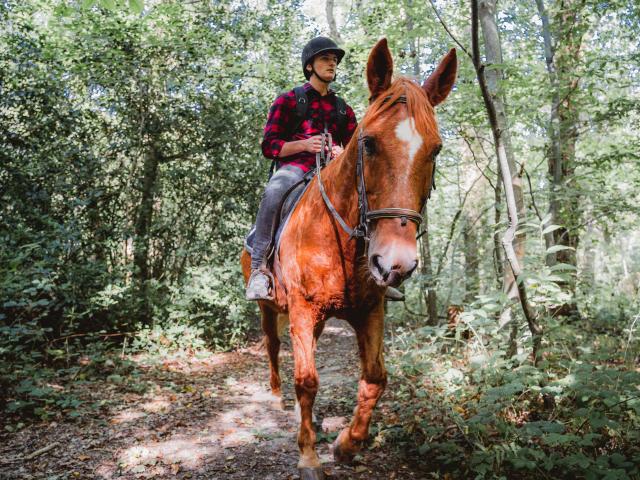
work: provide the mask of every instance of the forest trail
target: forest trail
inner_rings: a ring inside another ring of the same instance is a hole
[[[68,420],[32,425],[15,434],[2,434],[0,452],[0,479],[65,479],[69,478],[126,479],[297,479],[297,452],[292,373],[293,363],[287,335],[280,350],[285,410],[275,409],[268,387],[268,367],[265,353],[259,342],[239,351],[205,356],[194,355],[165,359],[157,365],[139,365],[143,373],[138,381],[148,383],[145,393],[135,393],[107,382],[88,393],[93,401],[109,398],[108,407],[74,421]],[[314,410],[319,428],[330,433],[318,433],[318,451],[328,478],[358,479],[426,478],[412,468],[393,445],[379,446],[373,441],[351,465],[334,465],[330,446],[340,424],[349,420],[355,404],[359,364],[354,333],[345,322],[330,319],[318,344],[317,363],[321,385]],[[393,416],[390,393],[395,388],[391,377],[388,389],[374,414],[372,426],[384,419],[387,424]],[[35,457],[39,449],[51,448]]]

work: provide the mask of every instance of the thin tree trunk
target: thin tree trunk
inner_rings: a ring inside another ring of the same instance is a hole
[[[575,227],[580,224],[580,206],[578,197],[573,189],[573,181],[575,174],[575,149],[578,136],[578,119],[579,109],[574,95],[578,89],[579,77],[577,72],[583,36],[586,30],[581,14],[585,4],[585,0],[565,0],[560,2],[557,12],[554,16],[555,30],[557,34],[555,54],[553,58],[557,77],[558,98],[557,115],[559,155],[554,165],[549,165],[554,174],[556,192],[560,189],[568,195],[556,202],[554,223],[563,226],[553,232],[556,245],[561,245],[569,248],[556,252],[556,261],[577,267],[576,250],[580,241]],[[555,313],[572,316],[577,314],[577,306],[575,298],[575,279],[561,285],[571,296],[570,300],[556,309]]]
[[[413,61],[413,74],[417,79],[420,75],[420,61],[418,53],[418,39],[412,35],[414,28],[414,22],[411,10],[413,6],[413,0],[406,0],[405,5],[405,18],[407,33],[408,33],[410,52],[409,54]]]
[[[501,144],[504,149],[511,178],[510,182],[512,187],[518,216],[524,218],[525,214],[522,179],[517,170],[510,138],[510,132],[503,94],[500,88],[500,83],[503,78],[502,68],[495,67],[484,71],[486,79],[488,92],[494,105],[496,126],[501,135]],[[498,29],[496,21],[496,0],[479,0],[478,5],[478,15],[483,35],[487,65],[498,65],[503,63],[503,59]],[[518,302],[518,289],[512,269],[503,267],[503,290],[512,302]],[[521,233],[515,236],[514,250],[519,263],[524,259],[525,235]],[[511,317],[511,308],[509,307],[502,313],[500,322],[504,325],[509,324],[514,327]],[[515,345],[511,344],[511,351]],[[499,166],[502,171],[502,165]]]
[[[479,278],[479,271],[478,240],[476,231],[472,223],[474,222],[469,214],[465,214],[463,226],[464,251],[465,263],[465,295],[464,302],[468,304],[474,301],[479,292],[480,279]]]
[[[496,281],[500,288],[504,288],[504,260],[502,256],[502,248],[500,238],[500,225],[502,210],[502,181],[500,171],[498,168],[496,182],[494,190],[494,211],[493,254],[494,265],[496,276]]]
[[[137,281],[142,304],[141,317],[144,322],[150,322],[149,314],[147,288],[147,283],[150,278],[149,260],[150,238],[150,231],[153,215],[153,204],[157,185],[158,169],[160,161],[160,156],[155,147],[151,146],[146,153],[143,166],[143,173],[141,181],[141,192],[142,194],[134,228],[135,237],[134,244],[134,264],[135,270],[134,277]]]
[[[335,1],[333,0],[326,0],[325,9],[329,28],[331,37],[335,42],[339,43],[341,42],[341,38],[337,28],[337,25],[335,19],[334,11]]]
[[[498,158],[507,204],[509,226],[503,237],[502,243],[513,276],[519,299],[533,339],[533,355],[535,364],[539,361],[540,347],[543,332],[528,301],[525,283],[521,278],[522,272],[519,259],[514,244],[518,223],[518,209],[515,191],[514,178],[510,169],[509,160],[503,137],[508,138],[508,126],[506,122],[506,116],[501,117],[505,122],[500,124],[500,114],[496,106],[503,106],[502,102],[496,105],[496,95],[491,92],[485,73],[485,65],[481,64],[479,49],[478,32],[479,10],[483,10],[483,27],[487,25],[487,32],[485,36],[485,45],[489,51],[489,43],[498,41],[497,30],[495,23],[495,1],[480,1],[483,6],[479,9],[477,0],[472,0],[472,29],[473,61],[492,131],[496,153]],[[499,54],[499,44],[492,44],[493,54]]]
[[[551,100],[551,110],[547,129],[549,140],[549,144],[547,152],[549,175],[551,179],[551,187],[549,193],[549,207],[550,219],[543,227],[553,224],[558,217],[559,204],[556,191],[559,190],[562,181],[560,149],[558,130],[559,119],[558,115],[559,93],[558,82],[554,59],[554,50],[548,16],[542,0],[536,0],[538,12],[541,19],[544,47],[545,61],[552,93]],[[546,250],[555,245],[554,232],[548,232],[544,234]],[[556,264],[556,255],[548,252],[546,259],[547,266],[552,266]]]
[[[437,293],[435,288],[435,284],[433,276],[432,259],[429,239],[428,218],[428,212],[426,204],[423,212],[424,228],[425,233],[420,238],[421,255],[422,259],[421,269],[421,273],[423,280],[423,286],[422,290],[428,314],[428,324],[434,326],[438,324],[437,305]]]

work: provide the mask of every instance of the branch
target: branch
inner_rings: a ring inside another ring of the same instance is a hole
[[[453,220],[451,226],[447,242],[439,260],[438,267],[436,273],[436,277],[438,277],[442,271],[445,259],[449,248],[452,242],[453,235],[458,221],[462,213],[467,199],[471,191],[481,177],[482,176],[478,176],[474,181],[468,190],[466,191],[459,208],[455,215]]]
[[[542,336],[542,329],[538,323],[536,313],[532,310],[528,301],[525,283],[522,277],[522,270],[516,255],[513,245],[518,224],[517,211],[510,170],[504,145],[502,141],[502,133],[499,127],[494,103],[488,89],[484,72],[484,66],[481,62],[480,55],[478,33],[479,16],[478,11],[478,0],[471,0],[471,11],[472,49],[473,55],[472,59],[494,138],[494,143],[499,163],[508,208],[509,226],[502,237],[502,243],[506,256],[514,275],[523,312],[532,335],[534,365],[538,364],[540,357],[540,348]]]
[[[430,0],[430,4],[437,18],[447,33],[451,38],[469,58],[472,58],[471,54],[468,51],[458,40],[449,29],[438,12],[433,0]]]
[[[31,460],[51,450],[60,445],[60,443],[56,441],[38,450],[37,450],[30,454],[25,456],[22,460]]]

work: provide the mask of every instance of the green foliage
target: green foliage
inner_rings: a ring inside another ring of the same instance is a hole
[[[508,359],[499,349],[504,340],[495,332],[490,336],[472,337],[468,345],[463,345],[444,335],[445,329],[424,328],[402,334],[394,343],[389,370],[401,385],[396,398],[405,435],[418,444],[422,464],[457,478],[517,478],[538,475],[544,478],[635,478],[639,475],[640,399],[637,388],[640,374],[619,363],[625,356],[626,344],[588,331],[576,331],[574,327],[551,322],[543,369],[531,367],[527,353]],[[450,344],[447,356],[442,357],[442,342]],[[467,357],[467,361],[455,360],[463,354]],[[482,326],[476,325],[475,332],[483,332]],[[631,349],[636,356],[639,351],[637,345]]]
[[[0,34],[0,129],[4,132],[0,144],[0,326],[4,332],[0,347],[2,397],[24,400],[32,387],[34,371],[42,371],[42,379],[65,375],[47,351],[49,344],[70,336],[88,342],[69,346],[70,358],[91,347],[94,332],[131,335],[140,330],[139,340],[153,338],[158,329],[170,333],[177,347],[206,345],[221,350],[241,344],[253,322],[252,307],[243,301],[241,274],[231,259],[239,259],[243,236],[251,223],[268,167],[260,155],[258,139],[270,101],[292,83],[282,62],[297,65],[292,56],[295,11],[286,3],[271,4],[271,10],[256,10],[242,2],[186,4],[180,2],[100,1],[77,4],[37,2],[4,2],[0,8],[4,28]],[[55,398],[54,392],[44,389],[38,398]],[[15,411],[35,411],[31,402]],[[280,42],[265,41],[277,32]]]

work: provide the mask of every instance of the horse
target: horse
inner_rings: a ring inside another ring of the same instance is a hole
[[[361,367],[356,406],[351,423],[340,432],[333,445],[334,460],[345,463],[353,459],[367,438],[372,413],[388,382],[383,360],[384,295],[387,286],[399,286],[417,267],[417,234],[422,217],[420,213],[430,195],[435,169],[435,159],[442,145],[434,110],[449,94],[457,77],[456,49],[449,51],[422,85],[406,77],[393,79],[393,61],[386,41],[383,37],[371,50],[366,67],[370,104],[356,132],[342,154],[330,162],[314,177],[296,206],[280,238],[279,249],[274,261],[273,301],[260,301],[261,320],[269,362],[271,392],[281,404],[281,379],[279,374],[278,355],[280,347],[278,319],[288,315],[294,362],[295,391],[300,424],[297,439],[299,450],[298,470],[303,480],[318,480],[324,478],[315,446],[316,436],[312,421],[312,410],[319,383],[314,357],[317,341],[323,330],[326,319],[332,317],[345,320],[353,327],[357,338]],[[250,255],[244,250],[240,259],[246,282],[250,272]]]

